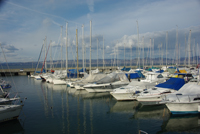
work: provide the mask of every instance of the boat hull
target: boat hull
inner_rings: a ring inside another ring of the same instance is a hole
[[[91,86],[84,86],[85,90],[87,90],[89,92],[112,92],[113,90],[114,89],[119,88],[119,87],[127,85],[127,83],[125,84],[110,84],[102,85],[104,84],[100,85],[102,84],[93,86],[89,87]]]
[[[119,101],[132,100],[136,100],[136,96],[133,95],[133,93],[120,93],[110,92],[110,93],[115,99]]]
[[[172,114],[195,114],[200,113],[200,109],[197,108],[200,107],[200,101],[196,101],[198,102],[184,102],[178,103],[176,102],[166,103],[166,105]]]
[[[0,105],[0,122],[3,122],[11,120],[18,118],[19,115],[21,111],[23,106],[21,105]]]

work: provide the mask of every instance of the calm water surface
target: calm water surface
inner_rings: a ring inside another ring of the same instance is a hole
[[[26,76],[14,76],[12,77],[3,77],[3,79],[10,81],[13,86],[11,90],[13,92],[19,91],[21,98],[27,97],[27,100],[23,103],[25,104],[18,120],[15,120],[0,124],[0,134],[10,134],[19,133],[36,134],[40,133],[57,134],[59,133],[76,134],[137,134],[139,129],[152,134],[162,133],[165,134],[178,134],[182,133],[187,134],[200,134],[200,115],[172,117],[165,106],[144,107],[136,101],[117,102],[109,93],[89,93],[84,90],[78,90],[64,86],[58,86],[35,80]]]

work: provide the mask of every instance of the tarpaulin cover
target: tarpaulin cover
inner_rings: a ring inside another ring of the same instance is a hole
[[[145,78],[145,76],[140,72],[142,71],[137,71],[138,74],[140,78]]]
[[[141,77],[137,74],[139,73],[130,73],[130,79],[134,79],[139,78]]]
[[[163,70],[158,70],[160,71],[156,71],[156,73],[163,73],[165,71]]]
[[[178,78],[170,78],[170,79],[163,83],[161,83],[157,85],[156,86],[156,87],[167,88],[174,89],[175,90],[179,90],[185,83],[184,79]]]
[[[124,71],[128,71],[132,68],[128,68],[124,67],[120,70]]]
[[[77,69],[69,69],[68,72],[70,73],[67,73],[67,76],[72,78],[76,78],[77,76]],[[83,68],[79,70],[79,74],[81,72],[84,72],[84,69]],[[86,73],[86,68],[85,71]]]

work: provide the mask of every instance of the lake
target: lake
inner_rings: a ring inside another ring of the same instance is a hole
[[[9,121],[9,122],[0,123],[0,134],[12,134],[16,133],[37,134],[39,133],[58,134],[62,133],[71,134],[137,134],[140,129],[150,134],[162,133],[165,134],[176,134],[181,133],[200,134],[200,116],[198,115],[172,116],[165,105],[155,106],[147,106],[145,107],[136,101],[117,101],[108,93],[89,93],[84,90],[78,90],[68,87],[65,85],[54,85],[43,82],[24,76],[15,76],[11,77],[0,77],[11,82],[12,87],[9,91],[14,92],[19,92],[21,98],[27,98],[24,102],[24,106],[18,120]]]

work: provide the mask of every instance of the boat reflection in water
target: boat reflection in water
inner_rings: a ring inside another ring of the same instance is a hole
[[[117,101],[114,106],[110,109],[110,112],[119,113],[131,113],[135,114],[135,113],[141,105],[138,101]]]
[[[188,115],[182,116],[184,115],[174,116],[174,115],[170,117],[167,121],[163,122],[161,134],[163,132],[180,132],[178,133],[185,132],[191,133],[194,132],[200,132],[200,115],[196,114],[197,115]]]
[[[22,126],[19,121],[20,120],[15,119],[15,120],[8,121],[0,124],[0,133],[3,134],[20,133],[24,133],[24,130]]]
[[[134,114],[134,118],[139,119],[151,119],[158,120],[162,120],[166,118],[169,118],[170,117],[170,113],[168,109],[167,109],[165,105],[158,105],[156,106],[144,106],[140,107],[136,113]]]

